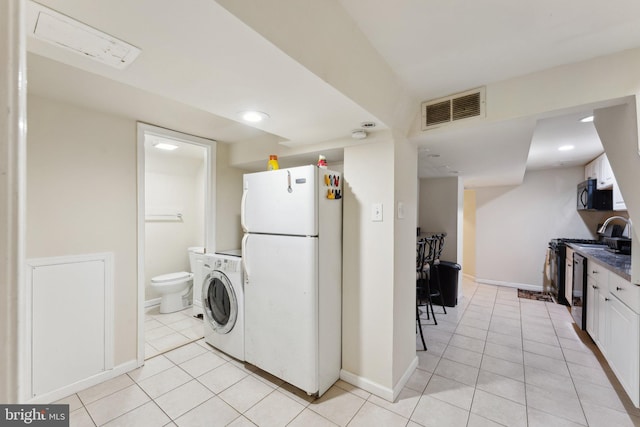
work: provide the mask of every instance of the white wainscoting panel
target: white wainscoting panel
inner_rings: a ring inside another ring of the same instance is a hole
[[[29,286],[31,349],[31,397],[42,395],[94,376],[113,367],[113,255],[109,253],[27,260],[27,282]]]

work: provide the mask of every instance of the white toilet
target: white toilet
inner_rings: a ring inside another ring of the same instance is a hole
[[[151,286],[155,291],[161,295],[160,313],[170,313],[182,310],[190,305],[188,296],[193,284],[193,272],[196,266],[195,259],[196,254],[204,254],[204,247],[189,247],[188,249],[191,272],[178,272],[165,274],[151,278]]]

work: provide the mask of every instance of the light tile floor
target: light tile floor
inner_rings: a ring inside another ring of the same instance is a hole
[[[141,368],[73,395],[60,402],[70,403],[72,426],[254,426],[410,426],[467,427],[516,426],[543,427],[602,426],[611,427],[640,426],[640,411],[634,408],[598,352],[584,334],[575,330],[565,306],[517,298],[517,290],[484,285],[465,280],[465,299],[457,308],[448,308],[447,316],[437,309],[438,326],[424,319],[428,351],[418,351],[419,365],[396,401],[391,403],[340,380],[319,399],[314,399],[285,383],[255,368],[232,359],[199,340],[152,358]]]
[[[192,316],[192,306],[178,312],[166,314],[160,314],[158,305],[145,310],[145,359],[151,358],[165,352],[176,348],[197,340],[203,338],[203,324],[201,319]]]

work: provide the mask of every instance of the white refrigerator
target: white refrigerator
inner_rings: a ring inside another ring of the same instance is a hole
[[[241,208],[241,221],[245,234],[242,242],[245,304],[245,360],[308,393],[321,395],[338,380],[341,366],[341,301],[342,259],[342,178],[340,173],[311,166],[244,174]]]

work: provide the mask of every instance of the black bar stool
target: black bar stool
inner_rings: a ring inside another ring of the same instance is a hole
[[[422,239],[417,242],[416,273],[416,316],[417,328],[419,331],[423,347],[426,352],[427,348],[424,338],[420,317],[420,313],[419,306],[427,304],[429,300],[428,291],[428,270],[429,266],[427,262],[427,253],[429,246],[427,243],[426,239]],[[427,308],[427,316],[428,314],[428,306]]]
[[[439,233],[431,236],[425,239],[427,243],[427,259],[426,261],[429,266],[427,270],[426,290],[428,297],[427,317],[429,320],[429,307],[431,310],[431,315],[433,316],[434,324],[438,325],[432,302],[434,298],[439,298],[443,309],[444,314],[447,314],[441,289],[439,270],[440,260],[440,256],[444,247],[444,238],[446,237],[446,233]]]

